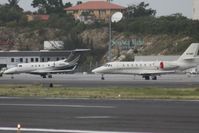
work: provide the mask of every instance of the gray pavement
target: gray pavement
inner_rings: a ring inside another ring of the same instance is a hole
[[[23,129],[29,129],[28,133],[36,133],[44,131],[49,132],[57,132],[61,131],[65,132],[94,133],[128,132],[137,133],[143,132],[150,133],[198,133],[199,129],[199,101],[178,101],[140,100],[98,100],[76,99],[34,99],[12,98],[0,98],[0,133],[17,133],[11,130],[16,129],[17,122],[21,124],[21,133],[27,133],[27,131],[23,131]],[[6,126],[7,130],[3,130]]]
[[[44,79],[37,75],[23,74],[18,75],[14,75],[14,80],[13,78],[12,80],[10,75],[4,75],[6,76],[0,78],[0,84],[38,84],[47,85],[47,86],[51,83],[52,83],[56,86],[75,87],[114,87],[112,86],[121,87],[174,87],[179,88],[179,87],[183,88],[194,87],[198,87],[199,85],[199,75],[194,76],[180,75],[164,75],[160,77],[159,76],[157,81],[151,81],[153,80],[148,81],[144,80],[141,76],[125,75],[105,75],[105,80],[103,81],[100,79],[101,75],[88,74],[84,74],[78,73],[80,74],[63,74],[53,75],[53,79]]]

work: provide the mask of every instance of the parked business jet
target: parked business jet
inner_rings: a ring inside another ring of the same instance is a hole
[[[44,78],[46,78],[48,75],[48,78],[52,78],[52,74],[63,73],[68,73],[72,72],[77,68],[78,62],[80,58],[80,55],[74,58],[73,57],[73,52],[78,52],[87,51],[89,50],[80,49],[82,50],[73,50],[72,52],[67,59],[56,61],[43,62],[31,63],[21,63],[19,64],[15,67],[10,68],[4,71],[3,70],[3,74],[12,74],[10,75],[24,73],[40,75]]]
[[[124,74],[141,75],[146,80],[150,80],[150,76],[152,80],[157,80],[157,76],[159,76],[165,74],[169,74],[179,72],[181,72],[187,69],[189,69],[195,67],[199,64],[199,56],[197,56],[198,54],[199,47],[199,43],[192,43],[187,49],[179,58],[178,60],[174,61],[149,61],[145,62],[145,61],[140,62],[136,61],[132,62],[110,62],[104,65],[93,70],[92,71],[93,73],[97,73],[102,75],[101,79],[104,80],[104,74]]]

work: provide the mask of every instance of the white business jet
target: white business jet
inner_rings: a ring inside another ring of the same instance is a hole
[[[4,71],[3,70],[3,74],[12,74],[10,75],[24,73],[40,75],[44,78],[46,78],[48,75],[48,78],[52,78],[52,74],[63,73],[68,73],[72,72],[77,68],[78,62],[80,58],[80,55],[74,58],[73,57],[73,52],[75,52],[90,51],[87,49],[82,49],[78,50],[73,50],[72,52],[67,59],[56,61],[43,62],[31,63],[21,63],[16,65],[18,66],[10,68]]]
[[[199,63],[199,56],[197,56],[198,54],[199,47],[199,43],[192,43],[187,49],[179,58],[178,60],[174,61],[150,61],[144,62],[146,61],[138,62],[137,61],[131,62],[111,62],[107,63],[104,65],[93,70],[92,71],[93,73],[97,73],[102,75],[101,79],[104,80],[104,74],[124,74],[141,75],[146,80],[150,80],[150,76],[152,80],[157,80],[157,76],[163,75],[164,74],[168,74],[180,72],[184,71],[184,70],[196,67]]]

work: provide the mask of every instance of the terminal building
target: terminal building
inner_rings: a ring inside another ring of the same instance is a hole
[[[56,61],[59,60],[67,58],[70,53],[69,51],[3,51],[1,52],[0,53],[0,69],[5,67],[9,68],[15,66],[20,63],[38,62]]]

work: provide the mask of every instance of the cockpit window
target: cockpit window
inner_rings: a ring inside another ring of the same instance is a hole
[[[105,64],[104,67],[112,67],[112,65],[110,64]]]

